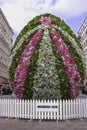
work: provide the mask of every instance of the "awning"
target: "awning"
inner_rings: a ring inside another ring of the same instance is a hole
[[[9,84],[9,82],[7,81],[2,81],[4,82],[0,82],[1,86],[3,84]]]

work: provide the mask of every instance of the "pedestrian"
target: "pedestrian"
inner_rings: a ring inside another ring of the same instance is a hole
[[[2,86],[1,91],[1,95],[4,95],[5,93],[5,88],[6,87]]]
[[[82,94],[87,94],[87,76],[84,81],[82,90]]]

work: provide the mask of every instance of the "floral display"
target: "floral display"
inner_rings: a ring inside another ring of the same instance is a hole
[[[35,46],[38,44],[40,35],[41,35],[42,31],[43,30],[40,31],[34,35],[32,39],[31,39],[29,43],[26,47],[20,58],[20,60],[18,66],[15,71],[14,79],[13,84],[15,86],[14,90],[16,95],[18,96],[16,97],[22,98],[23,96],[24,87],[24,83],[26,78],[27,70],[28,72],[28,67],[30,63],[30,59],[34,50]]]
[[[57,48],[59,52],[61,57],[66,70],[66,73],[69,80],[70,88],[71,86],[70,93],[71,97],[74,98],[78,96],[79,95],[79,91],[81,84],[81,79],[80,74],[77,69],[77,65],[76,65],[74,60],[69,53],[69,51],[66,45],[61,37],[57,31],[53,28],[51,33],[52,37],[53,40],[56,45]]]
[[[44,28],[44,30],[42,40],[39,44],[40,44],[39,55],[37,62],[37,68],[34,76],[34,80],[33,87],[34,91],[33,98],[39,99],[43,98],[44,99],[51,99],[55,98],[56,99],[60,99],[61,97],[59,87],[58,89],[59,83],[59,79],[57,73],[57,71],[55,65],[55,60],[56,60],[54,55],[53,54],[51,46],[51,40],[49,36],[49,32],[48,28]],[[46,17],[46,21],[47,23],[47,19]]]
[[[31,99],[61,99],[59,98],[66,99],[71,98],[73,99],[79,96],[81,85],[82,85],[85,74],[85,72],[83,60],[83,52],[80,44],[78,40],[72,31],[64,22],[64,21],[57,17],[50,14],[45,14],[37,17],[28,23],[21,32],[17,38],[17,39],[12,49],[12,55],[10,56],[9,71],[9,80],[15,94],[18,98]]]

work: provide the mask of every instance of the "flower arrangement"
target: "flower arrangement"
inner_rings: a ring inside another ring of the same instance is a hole
[[[56,45],[57,48],[59,52],[63,62],[64,66],[65,67],[67,76],[69,80],[70,88],[71,86],[70,92],[71,98],[74,98],[78,96],[79,95],[79,91],[81,84],[81,79],[80,74],[77,69],[77,67],[74,60],[69,53],[69,51],[66,45],[61,37],[55,29],[53,27],[51,34],[53,40]]]
[[[33,36],[33,39],[32,37],[29,43],[26,47],[20,58],[20,60],[18,66],[15,71],[14,79],[13,84],[15,87],[14,91],[16,92],[14,93],[18,96],[16,97],[23,98],[24,84],[26,78],[27,70],[28,72],[28,67],[30,63],[30,59],[32,56],[32,54],[36,45],[38,44],[40,35],[42,34],[42,30],[38,32]]]
[[[58,99],[63,98],[61,99],[75,98],[79,95],[79,91],[85,75],[84,70],[85,72],[83,61],[81,54],[82,54],[82,49],[80,44],[78,40],[70,28],[65,24],[63,20],[50,14],[45,14],[36,17],[26,25],[17,38],[17,39],[12,49],[12,53],[10,62],[9,67],[9,78],[11,85],[12,83],[13,90],[18,98],[33,99]],[[13,62],[14,60],[15,58],[15,62]]]

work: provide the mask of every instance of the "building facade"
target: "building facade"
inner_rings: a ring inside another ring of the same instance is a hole
[[[8,22],[6,18],[1,9],[0,7],[0,82],[4,82],[4,81],[8,80],[8,69],[7,71],[8,65],[8,61],[11,49],[13,45],[13,31]]]
[[[81,26],[77,34],[77,35],[80,40],[81,44],[83,48],[84,55],[84,59],[86,70],[86,77],[87,75],[87,17],[86,17]]]

